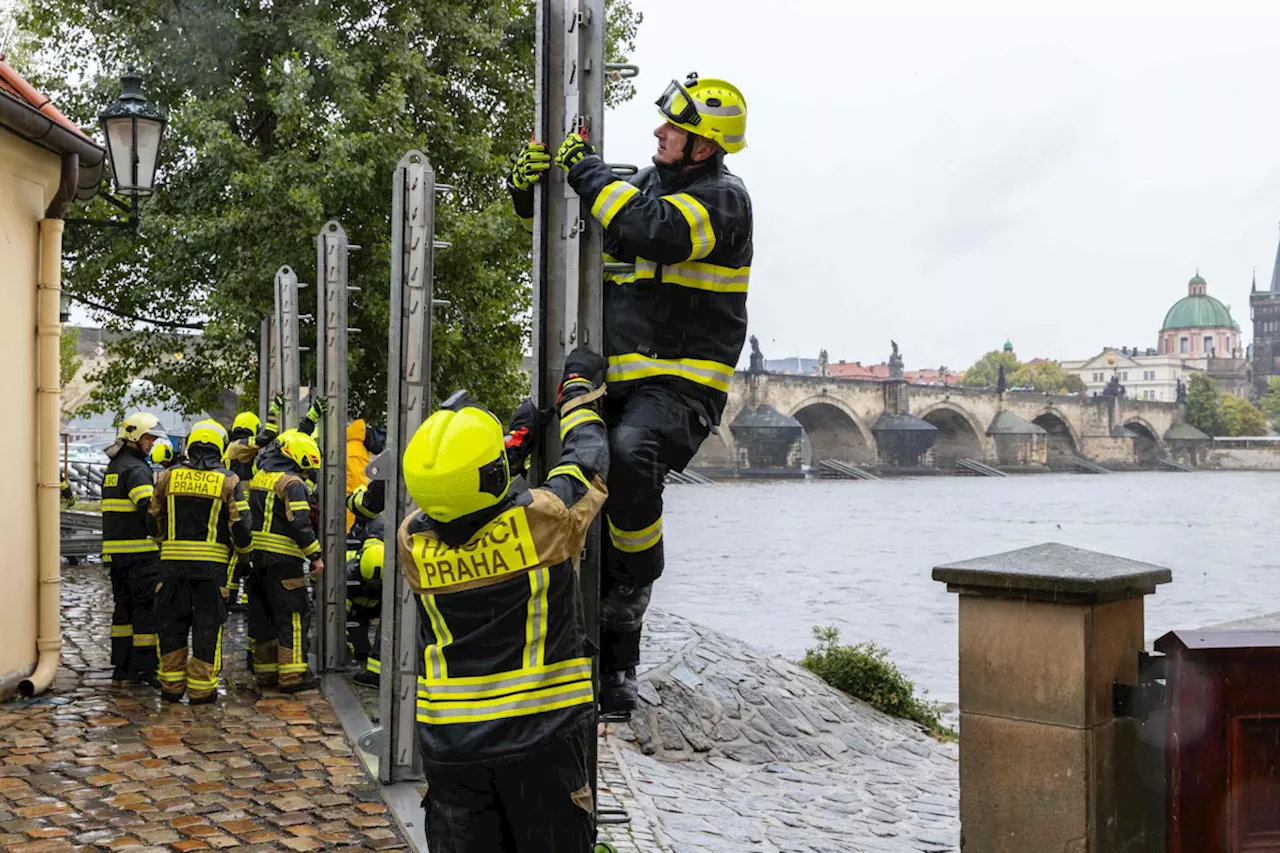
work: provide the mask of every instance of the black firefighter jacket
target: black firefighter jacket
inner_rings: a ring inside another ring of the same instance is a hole
[[[250,483],[249,500],[253,520],[252,547],[254,551],[301,560],[318,555],[321,549],[311,519],[311,509],[308,490],[296,465],[280,451],[278,445],[270,444],[257,455],[256,471]]]
[[[147,520],[150,503],[154,490],[154,474],[146,455],[135,446],[121,443],[107,465],[102,490],[103,562],[118,566],[128,565],[146,558],[154,559],[158,546],[149,534]]]
[[[191,451],[191,458],[160,473],[156,483],[148,521],[152,534],[160,543],[161,570],[166,577],[216,581],[221,585],[227,584],[228,565],[233,553],[243,556],[249,552],[251,543],[251,527],[248,504],[237,476],[225,467],[216,451],[203,445],[195,445]]]

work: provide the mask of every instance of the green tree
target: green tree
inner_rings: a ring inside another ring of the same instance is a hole
[[[1074,378],[1079,382],[1079,377],[1065,373],[1057,362],[1044,361],[1033,364],[1022,365],[1013,375],[1006,378],[1010,387],[1029,388],[1040,393],[1053,394],[1065,393],[1069,392],[1069,379]]]
[[[1000,365],[1004,366],[1006,374],[1006,382],[1013,388],[1012,377],[1022,366],[1014,353],[995,350],[985,354],[966,370],[961,384],[970,387],[995,387],[998,382],[998,376]]]
[[[1218,408],[1218,419],[1223,434],[1229,436],[1257,436],[1266,434],[1267,420],[1263,412],[1258,406],[1241,396],[1229,393],[1224,394]]]
[[[59,341],[60,349],[60,386],[65,388],[74,378],[83,362],[78,353],[78,346],[81,328],[63,325]]]
[[[1280,430],[1280,376],[1271,376],[1268,381],[1268,392],[1261,398],[1260,405],[1261,409],[1272,427]]]
[[[1078,394],[1087,392],[1087,386],[1078,374],[1067,374],[1062,390],[1065,394]]]
[[[1204,374],[1197,373],[1190,376],[1187,392],[1187,421],[1194,427],[1211,436],[1221,435],[1222,431],[1218,415],[1218,395],[1214,381]]]
[[[112,345],[116,358],[89,377],[99,383],[86,409],[119,411],[132,377],[148,375],[157,401],[191,413],[212,407],[222,388],[241,388],[255,398],[259,322],[273,307],[272,277],[280,264],[291,264],[304,282],[314,280],[315,235],[327,219],[339,220],[361,250],[350,258],[351,318],[350,402],[353,414],[377,418],[385,408],[392,171],[401,154],[413,147],[425,151],[440,181],[455,187],[438,204],[437,237],[453,246],[436,254],[435,295],[452,303],[435,312],[433,387],[438,398],[462,386],[497,410],[508,409],[526,388],[518,366],[529,332],[529,238],[511,214],[503,183],[509,155],[528,139],[533,117],[534,33],[531,4],[520,0],[280,0],[231,3],[167,0],[25,0],[18,19],[27,37],[24,72],[83,127],[118,94],[117,76],[126,62],[142,60],[146,94],[169,116],[158,191],[144,206],[138,235],[74,229],[64,286],[120,339]],[[610,0],[607,26],[609,59],[621,60],[632,47],[639,19],[627,0]],[[181,359],[173,359],[173,330],[200,329],[200,336],[188,335]],[[101,198],[75,215],[105,217],[113,212]],[[610,102],[630,96],[629,86],[613,84]],[[314,374],[314,353],[303,358],[303,381]],[[306,311],[315,290],[301,291]]]

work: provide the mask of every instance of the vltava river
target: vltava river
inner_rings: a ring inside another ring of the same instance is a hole
[[[934,565],[1052,541],[1154,563],[1172,569],[1174,579],[1145,600],[1148,641],[1172,629],[1193,628],[1280,610],[1280,560],[1276,534],[1280,503],[1280,473],[1155,473],[1034,475],[1001,479],[945,477],[859,482],[834,481],[726,482],[708,486],[672,486],[667,489],[664,522],[667,569],[655,588],[653,604],[796,660],[811,643],[812,625],[836,625],[847,643],[870,640],[891,649],[891,658],[934,699],[953,703],[957,697],[957,598],[929,576]]]

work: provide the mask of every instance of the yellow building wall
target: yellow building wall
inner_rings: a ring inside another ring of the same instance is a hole
[[[36,369],[36,303],[39,260],[38,224],[59,183],[59,157],[0,129],[0,301],[0,397],[3,407],[3,439],[7,460],[0,496],[0,647],[0,699],[7,695],[36,663],[37,615],[36,456],[37,440]]]

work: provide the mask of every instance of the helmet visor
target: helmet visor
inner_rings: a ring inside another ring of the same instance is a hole
[[[660,98],[655,102],[664,116],[673,122],[679,124],[696,125],[700,123],[701,118],[694,100],[685,87],[673,79]]]

